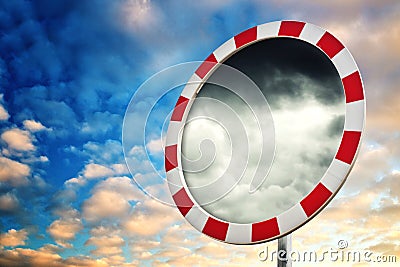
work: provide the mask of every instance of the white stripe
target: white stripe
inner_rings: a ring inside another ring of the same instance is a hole
[[[186,215],[185,217],[194,228],[201,232],[202,232],[208,218],[208,216],[201,210],[197,207],[195,206],[194,205]]]
[[[283,234],[297,227],[306,220],[307,220],[307,216],[299,203],[297,203],[297,204],[285,212],[276,217],[278,218],[277,219],[279,228],[281,234]]]
[[[236,244],[246,244],[251,243],[251,228],[252,230],[251,224],[240,224],[230,223],[228,229],[227,235],[225,241]]]
[[[182,132],[180,132],[183,127],[184,123],[181,121],[170,121],[168,128],[166,139],[166,146],[176,145],[178,142],[179,137],[181,133]]]
[[[171,195],[175,195],[183,186],[181,180],[180,174],[178,168],[175,168],[167,172],[167,179],[169,190],[170,188]]]
[[[192,76],[186,84],[181,94],[181,96],[183,96],[189,99],[191,99],[196,95],[196,91],[197,91],[201,84],[201,79],[197,74],[193,74]]]
[[[321,182],[327,189],[333,193],[337,191],[342,181],[342,180],[337,177],[331,173],[327,171],[324,175],[321,180]]]
[[[234,38],[231,38],[219,47],[214,51],[214,55],[218,62],[220,62],[222,61],[228,56],[236,50],[236,46],[235,43]]]
[[[321,28],[317,26],[312,24],[306,23],[299,37],[301,39],[310,43],[314,45],[320,40],[326,31]]]
[[[278,36],[278,34],[280,27],[281,23],[280,21],[276,21],[276,22],[267,23],[257,26],[257,40],[269,38]]]
[[[352,102],[346,104],[346,109],[345,124],[344,129],[348,131],[362,131],[364,124],[365,100],[361,100],[359,101]]]
[[[348,173],[350,169],[350,165],[335,158],[332,162],[327,171],[328,172],[333,175],[335,176],[342,181],[346,176]]]
[[[341,78],[344,78],[358,70],[357,66],[353,58],[347,48],[344,48],[337,54],[332,58],[332,61],[338,71]]]

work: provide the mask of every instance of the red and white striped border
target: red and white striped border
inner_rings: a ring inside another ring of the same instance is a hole
[[[165,157],[165,168],[170,189],[173,199],[182,215],[199,231],[215,239],[229,243],[240,244],[246,244],[257,243],[272,240],[287,234],[298,228],[307,222],[326,206],[343,184],[353,165],[361,142],[361,136],[364,128],[365,112],[365,97],[363,85],[358,67],[347,48],[337,39],[333,35],[321,28],[312,24],[295,21],[277,21],[253,27],[231,38],[214,51],[197,69],[182,92],[174,109],[169,126],[166,140]],[[264,221],[248,224],[237,224],[218,219],[201,208],[188,190],[182,171],[180,158],[182,130],[192,103],[201,87],[202,82],[206,81],[218,63],[222,63],[233,54],[245,46],[264,39],[280,37],[290,37],[305,41],[319,48],[329,57],[335,66],[342,80],[346,101],[345,125],[340,145],[335,156],[328,169],[314,189],[303,199],[290,209],[279,215]]]

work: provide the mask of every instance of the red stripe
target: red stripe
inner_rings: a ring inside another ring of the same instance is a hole
[[[194,205],[193,203],[187,194],[184,188],[181,188],[174,196],[173,194],[173,199],[177,206],[179,210],[182,214],[184,217],[188,213],[193,206]]]
[[[251,28],[242,32],[234,37],[236,48],[238,48],[244,45],[257,39],[257,27],[252,27],[254,28]]]
[[[202,231],[205,234],[209,236],[223,241],[225,240],[229,224],[209,217]]]
[[[165,168],[166,172],[170,171],[170,170],[175,168],[178,166],[177,157],[177,145],[171,145],[173,146],[169,146],[165,147]]]
[[[353,101],[363,100],[364,98],[363,88],[360,75],[358,71],[357,71],[342,79],[346,97],[346,103],[355,102]]]
[[[329,198],[332,194],[322,183],[319,183],[310,194],[309,194],[300,202],[303,209],[308,217],[309,217],[317,211]]]
[[[196,71],[195,73],[202,79],[206,76],[209,71],[216,65],[217,61],[217,60],[214,55],[215,54],[210,54],[206,59],[199,67]]]
[[[318,46],[330,57],[328,58],[332,58],[344,48],[344,45],[337,39],[331,34],[329,32],[325,32],[321,39],[318,41],[317,46]]]
[[[288,36],[299,37],[305,25],[305,23],[304,22],[290,21],[282,21],[280,27],[278,35],[281,36]]]
[[[180,96],[175,106],[173,113],[171,117],[171,121],[181,121],[187,105],[189,101],[189,99],[182,96]]]
[[[280,234],[280,233],[276,216],[274,218],[261,222],[252,224],[252,242],[256,242],[265,240],[271,238]]]
[[[336,155],[336,159],[337,159],[346,163],[351,164],[353,160],[356,153],[361,136],[361,132],[353,131],[344,131],[343,138],[342,138],[340,146]]]

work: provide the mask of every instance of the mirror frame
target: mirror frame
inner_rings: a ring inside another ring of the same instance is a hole
[[[165,168],[169,189],[173,199],[179,210],[184,217],[194,228],[210,237],[223,242],[234,244],[254,244],[270,241],[285,236],[305,224],[313,218],[333,199],[344,183],[354,164],[361,145],[361,141],[364,130],[366,111],[366,104],[364,88],[359,69],[348,49],[335,37],[327,31],[315,25],[299,21],[276,21],[253,27],[242,32],[228,40],[207,57],[188,81],[179,98],[173,111],[167,132],[165,150]],[[183,174],[180,156],[181,150],[182,132],[191,106],[202,86],[219,65],[241,49],[254,43],[268,38],[290,37],[304,41],[316,47],[326,54],[334,65],[340,77],[345,96],[346,107],[344,128],[336,154],[325,173],[311,192],[295,205],[277,216],[258,222],[243,224],[229,222],[217,218],[203,209],[192,196],[188,188]]]

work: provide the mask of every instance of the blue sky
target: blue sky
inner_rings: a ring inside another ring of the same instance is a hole
[[[366,141],[349,183],[327,211],[316,218],[323,225],[334,219],[336,226],[329,230],[321,230],[321,240],[327,245],[335,243],[334,235],[342,234],[355,243],[359,242],[358,236],[349,233],[366,218],[375,218],[367,224],[381,237],[374,237],[365,232],[358,234],[367,240],[361,247],[398,255],[400,250],[398,217],[393,216],[399,209],[397,184],[400,168],[398,104],[400,25],[397,17],[400,7],[396,1],[353,1],[317,2],[244,1],[228,0],[213,2],[129,0],[109,1],[104,0],[84,1],[51,0],[33,1],[5,1],[0,1],[0,144],[2,149],[0,155],[0,263],[11,266],[20,266],[22,258],[36,266],[96,266],[179,265],[196,263],[213,266],[236,260],[240,264],[257,264],[255,248],[230,248],[197,234],[180,216],[177,211],[161,205],[145,196],[134,184],[126,167],[121,143],[122,125],[125,111],[136,89],[153,74],[169,66],[184,62],[202,60],[227,39],[252,26],[279,19],[298,19],[314,23],[335,33],[352,51],[364,77],[369,103]],[[138,143],[136,158],[138,166],[133,175],[154,175],[147,159],[142,156],[143,144]],[[340,205],[350,207],[366,205],[366,209],[346,211],[351,219],[335,215]],[[305,247],[319,238],[306,236],[307,229],[299,232],[298,246]],[[162,168],[161,152],[154,148],[154,161]],[[394,233],[383,243],[387,231]]]

